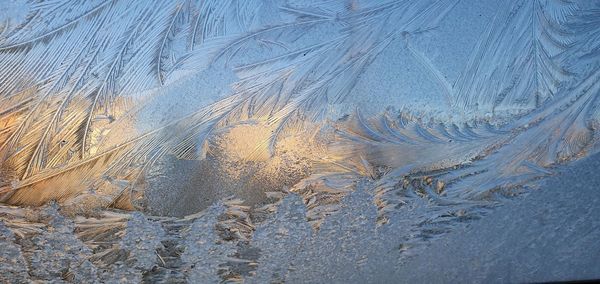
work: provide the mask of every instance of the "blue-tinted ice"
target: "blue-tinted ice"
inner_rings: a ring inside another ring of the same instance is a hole
[[[417,266],[432,252],[425,249],[479,219],[495,220],[499,207],[533,191],[558,169],[598,152],[600,112],[600,0],[506,0],[500,1],[408,0],[184,0],[162,1],[84,0],[40,1],[0,0],[0,202],[0,240],[8,249],[0,254],[2,276],[5,281],[44,280],[162,282],[371,282],[409,279],[451,281],[459,278],[421,278],[402,275],[410,265]],[[511,278],[469,278],[502,281],[560,280],[524,273]],[[560,205],[548,195],[548,205],[532,203],[531,207]],[[599,235],[600,227],[590,224],[588,235]],[[554,277],[577,277],[558,273]]]

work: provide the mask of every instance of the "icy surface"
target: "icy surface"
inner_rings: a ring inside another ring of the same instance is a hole
[[[526,196],[512,201],[498,209],[492,215],[473,223],[469,227],[452,232],[446,239],[432,245],[388,278],[383,276],[380,281],[399,279],[408,283],[421,282],[530,282],[539,282],[563,280],[580,280],[597,278],[600,270],[600,249],[597,244],[600,233],[600,223],[597,217],[600,213],[600,179],[596,171],[600,166],[600,155],[595,155],[570,167],[561,169],[559,174],[543,181],[541,188],[532,192]]]
[[[591,241],[596,234],[594,178],[588,173],[598,157],[579,165],[573,164],[598,152],[600,119],[600,0],[526,0],[476,1],[442,0],[309,0],[203,0],[145,1],[97,0],[31,1],[0,0],[0,241],[6,248],[0,255],[3,281],[129,282],[341,282],[418,281],[527,282],[600,277],[595,271],[597,248]]]
[[[12,231],[6,227],[3,221],[0,225],[1,240],[3,249],[0,258],[2,265],[1,272],[2,270],[2,282],[8,282],[12,281],[21,282],[25,281],[29,278],[27,274],[28,270],[26,262],[15,240],[15,237]]]

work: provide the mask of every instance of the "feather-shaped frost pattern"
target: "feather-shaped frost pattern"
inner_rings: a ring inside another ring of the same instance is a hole
[[[505,199],[534,185],[536,180],[554,173],[554,168],[597,151],[600,114],[600,6],[590,1],[537,0],[489,1],[479,5],[455,0],[340,0],[199,1],[43,0],[23,4],[23,15],[0,20],[0,201],[13,205],[42,206],[52,201],[76,213],[103,212],[99,218],[75,219],[80,244],[94,249],[87,255],[93,265],[114,271],[122,252],[138,256],[138,267],[122,275],[136,279],[167,278],[167,271],[189,270],[188,280],[281,281],[298,279],[300,273],[287,268],[297,259],[309,259],[327,238],[341,238],[342,246],[357,240],[335,231],[335,224],[351,221],[353,205],[364,215],[356,225],[343,227],[357,234],[373,235],[374,248],[396,252],[399,244],[387,242],[386,234],[400,236],[400,254],[349,253],[362,271],[372,259],[401,260],[411,247],[426,243],[466,222],[479,217]],[[150,247],[136,251],[130,242],[135,233],[127,228],[139,226],[155,232]],[[279,247],[258,238],[270,231],[283,241],[308,250],[292,255],[282,255]],[[15,235],[38,234],[42,223],[23,228],[12,224]],[[138,213],[106,213],[108,207],[177,217],[145,217]],[[281,218],[289,217],[304,231],[289,235]],[[193,253],[223,252],[215,262]],[[190,248],[182,254],[173,252],[176,243]],[[266,248],[263,255],[253,256],[254,245]],[[204,231],[199,235],[181,232],[181,228]],[[286,259],[277,263],[268,258],[269,253]],[[8,214],[20,221],[18,210]],[[284,274],[270,276],[269,268]],[[155,264],[161,267],[145,274]]]
[[[573,46],[575,35],[566,27],[569,19],[577,9],[576,2],[558,1],[539,1],[510,1],[510,9],[499,10],[476,46],[475,51],[462,75],[454,85],[456,95],[454,103],[460,108],[478,108],[484,112],[526,112],[539,106],[546,101],[555,97],[563,82],[567,81],[572,75],[567,66],[558,56]],[[494,64],[485,64],[485,62],[494,62]]]

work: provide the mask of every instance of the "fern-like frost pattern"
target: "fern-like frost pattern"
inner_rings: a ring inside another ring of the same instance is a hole
[[[600,77],[600,1],[529,0],[484,1],[436,0],[417,1],[399,0],[311,0],[211,0],[139,1],[105,0],[0,1],[0,91],[0,242],[6,245],[0,270],[3,281],[134,282],[300,282],[304,280],[374,282],[376,273],[392,273],[428,244],[476,219],[484,217],[513,196],[527,193],[558,167],[598,152]]]

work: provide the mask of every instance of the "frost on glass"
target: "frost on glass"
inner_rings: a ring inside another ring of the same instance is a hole
[[[0,0],[0,202],[1,278],[6,281],[64,280],[74,282],[297,282],[376,282],[391,274],[394,280],[409,279],[398,273],[426,247],[477,220],[496,213],[496,207],[532,191],[557,169],[598,152],[600,73],[600,1],[516,0],[495,1],[263,0],[185,0],[163,1],[79,0],[51,1]],[[511,282],[559,280],[515,277]]]

